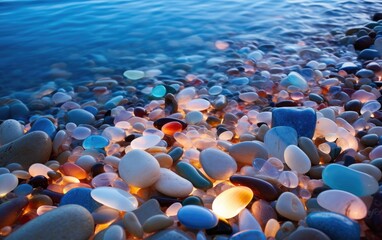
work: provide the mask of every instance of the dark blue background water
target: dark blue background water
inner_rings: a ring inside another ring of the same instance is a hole
[[[138,60],[152,57],[173,58],[195,54],[203,54],[203,51],[216,51],[212,44],[217,40],[246,40],[295,42],[304,37],[327,33],[334,30],[343,31],[346,27],[359,25],[367,22],[371,14],[382,8],[381,0],[340,0],[330,1],[320,0],[316,1],[306,0],[213,0],[209,1],[199,0],[170,0],[120,1],[116,0],[72,1],[49,0],[39,1],[25,1],[9,0],[0,2],[0,92],[7,93],[17,90],[37,86],[47,81],[44,77],[44,72],[48,71],[51,64],[59,62],[65,62],[75,59],[81,59],[93,54],[100,54],[109,60],[106,64],[121,64],[120,68],[128,69],[144,63]],[[76,81],[75,73],[69,81]],[[123,59],[127,61],[116,61]]]

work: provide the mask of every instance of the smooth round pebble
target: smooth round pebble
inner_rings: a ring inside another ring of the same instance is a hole
[[[191,182],[180,176],[168,169],[164,168],[160,168],[160,175],[159,179],[155,182],[154,186],[157,191],[161,192],[161,193],[171,197],[185,197],[189,195],[192,191],[193,190],[193,186]]]
[[[218,219],[216,215],[211,211],[208,209],[204,207],[193,205],[188,205],[179,209],[177,216],[180,223],[188,228],[193,229],[207,229],[215,227],[218,223]]]
[[[260,158],[267,159],[268,157],[268,152],[266,148],[260,142],[254,141],[245,141],[247,142],[242,142],[232,145],[229,149],[229,155],[230,155],[239,163],[247,165],[252,165],[253,160],[256,158]]]
[[[68,121],[69,122],[75,123],[76,125],[85,124],[92,124],[95,122],[95,118],[93,114],[83,109],[74,109],[72,110],[71,110],[67,113]]]
[[[126,70],[123,74],[125,77],[131,80],[138,80],[144,77],[145,75],[146,74],[142,71],[138,70]]]
[[[307,155],[298,147],[295,145],[289,145],[285,150],[284,154],[284,158],[285,162],[290,169],[297,172],[297,173],[304,174],[308,172],[310,170],[311,166],[311,162]]]
[[[23,136],[24,134],[24,127],[17,121],[13,119],[6,119],[0,126],[0,146],[11,142]]]
[[[210,103],[210,102],[204,99],[194,99],[190,101],[185,105],[185,109],[189,110],[190,111],[203,111],[209,108],[211,104]]]
[[[294,221],[298,221],[304,219],[306,215],[306,212],[304,207],[302,203],[298,197],[294,194],[290,192],[285,192],[281,194],[276,203],[276,209],[279,214],[289,219]]]
[[[92,190],[91,191],[91,197],[96,201],[108,207],[122,211],[126,211],[126,212],[134,210],[138,207],[138,202],[136,198],[131,194],[127,192],[117,188],[107,187],[99,187]]]
[[[161,137],[160,137],[156,135],[144,135],[146,136],[142,136],[133,140],[130,145],[132,149],[139,149],[144,150],[148,148],[153,147],[158,144],[161,140]]]
[[[13,174],[10,173],[0,174],[0,197],[4,196],[13,190],[18,186],[18,178]]]
[[[91,191],[93,191],[89,188],[75,188],[70,190],[62,197],[59,205],[61,206],[71,204],[76,204],[81,206],[85,208],[90,212],[94,211],[102,205],[100,204],[94,200],[91,196]]]
[[[169,216],[158,214],[160,215],[155,215],[147,219],[142,226],[144,232],[149,233],[156,232],[169,227],[173,225],[174,222],[175,221],[168,217]]]
[[[200,153],[200,162],[204,170],[208,176],[216,180],[225,180],[234,174],[237,170],[237,165],[235,161],[231,156],[220,150],[213,148],[209,148],[204,150]]]

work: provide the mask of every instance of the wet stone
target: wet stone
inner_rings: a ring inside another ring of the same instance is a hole
[[[141,224],[143,225],[147,220],[153,216],[160,215],[164,215],[164,214],[161,210],[161,206],[160,206],[158,201],[154,199],[151,199],[145,202],[140,206],[136,210],[132,211],[136,216],[140,223]]]
[[[299,228],[289,235],[289,239],[298,240],[304,240],[308,239],[313,240],[330,240],[330,239],[327,235],[320,231],[316,229],[306,227],[308,228]]]

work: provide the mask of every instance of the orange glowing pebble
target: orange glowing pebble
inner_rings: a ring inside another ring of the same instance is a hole
[[[182,124],[176,121],[171,121],[173,122],[169,122],[163,125],[161,129],[164,134],[172,136],[177,132],[181,132],[182,130]]]
[[[60,166],[59,170],[64,174],[68,176],[72,176],[77,178],[79,179],[83,179],[87,178],[87,174],[85,170],[79,166],[73,163],[68,162]]]

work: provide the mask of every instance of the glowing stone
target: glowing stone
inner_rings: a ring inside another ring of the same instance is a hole
[[[144,150],[148,148],[153,147],[159,143],[161,139],[162,138],[156,135],[144,135],[146,136],[142,136],[133,140],[130,145],[132,149],[139,149]]]
[[[193,99],[187,103],[185,107],[187,110],[194,111],[202,111],[208,109],[210,106],[211,105],[210,102],[204,99]]]
[[[52,169],[43,164],[39,163],[35,163],[31,165],[28,170],[31,176],[34,177],[40,175],[42,175],[46,177],[46,178],[50,178],[49,177],[47,173],[50,171],[52,171]]]
[[[348,192],[340,190],[328,190],[320,193],[317,198],[317,201],[320,206],[330,211],[345,215],[352,219],[358,220],[362,219],[366,216],[367,212],[367,208],[364,202],[358,197]]]
[[[228,219],[228,218],[232,218],[239,214],[249,203],[252,200],[253,194],[252,190],[250,188],[241,186],[236,186],[238,187],[233,187],[221,193],[217,196],[213,202],[212,207],[213,212],[217,214],[220,217]]]
[[[174,122],[169,122],[163,125],[161,129],[164,134],[172,136],[176,133],[182,131],[182,124],[176,121],[172,121]]]
[[[92,135],[88,137],[83,141],[82,147],[83,145],[84,149],[101,149],[105,147],[109,144],[109,140],[106,138],[102,136],[98,135]]]
[[[136,70],[128,70],[124,72],[123,75],[127,78],[131,80],[138,80],[144,77],[145,75],[146,74],[142,71]]]
[[[300,148],[295,145],[290,145],[285,149],[284,156],[285,162],[291,170],[295,171],[298,173],[304,174],[308,172],[309,171],[311,167],[311,163],[309,158],[308,157]]]
[[[91,192],[91,197],[96,201],[104,205],[121,211],[125,211],[127,212],[135,210],[138,206],[138,202],[136,198],[131,194],[127,192],[117,188],[107,187],[100,187],[93,189]]]
[[[0,197],[4,196],[8,193],[15,189],[18,185],[18,178],[14,175],[10,173],[0,174]]]
[[[166,87],[162,85],[158,85],[156,86],[152,89],[151,94],[153,97],[160,98],[164,97],[166,94]]]

